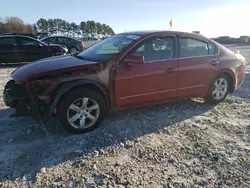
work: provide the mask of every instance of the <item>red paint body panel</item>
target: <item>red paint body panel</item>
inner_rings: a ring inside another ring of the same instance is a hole
[[[18,83],[25,83],[30,81],[33,79],[46,75],[56,76],[59,75],[69,72],[84,72],[83,68],[92,67],[90,66],[95,67],[93,66],[99,67],[99,63],[95,62],[86,61],[81,59],[79,59],[70,55],[66,56],[58,56],[50,58],[41,59],[41,60],[30,63],[15,70],[12,74],[13,79]]]
[[[207,56],[205,57],[201,57],[187,58],[179,59],[179,64],[178,85],[178,98],[184,98],[200,96],[205,96],[207,92],[212,79],[216,76],[217,72],[219,69],[219,64],[215,65],[214,66],[209,63],[212,61],[219,61],[217,57],[218,56]]]
[[[156,102],[172,100],[175,100],[177,96],[177,86],[178,64],[178,60],[168,60],[170,61],[162,62],[146,63],[142,65],[132,64],[133,65],[121,66],[117,67],[116,71],[115,90],[116,104],[118,108],[129,107],[136,105],[146,104],[150,104]]]

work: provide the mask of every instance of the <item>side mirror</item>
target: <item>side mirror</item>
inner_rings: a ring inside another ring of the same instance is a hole
[[[39,46],[41,49],[43,46],[43,44],[39,43],[38,47]]]
[[[129,63],[136,64],[143,64],[144,62],[144,56],[129,56],[127,57],[123,59],[125,60],[123,60],[125,64],[131,64]]]

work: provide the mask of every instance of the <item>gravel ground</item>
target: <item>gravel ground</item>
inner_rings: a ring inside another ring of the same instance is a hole
[[[1,134],[0,141],[0,187],[114,187],[148,187],[152,188],[165,187],[250,187],[250,77],[250,73],[246,74],[246,79],[241,88],[224,102],[216,106],[204,104],[201,99],[186,100],[173,103],[113,113],[103,122],[102,126],[93,132],[82,135],[68,135],[59,125],[57,121],[53,120],[46,126],[46,130],[40,126],[33,120],[27,117],[10,119],[11,109],[4,107],[2,100],[2,89],[9,75],[15,68],[1,68],[0,73],[0,130]],[[230,48],[239,49],[250,63],[250,47],[244,47],[230,46]],[[248,64],[248,72],[250,72],[250,68]]]

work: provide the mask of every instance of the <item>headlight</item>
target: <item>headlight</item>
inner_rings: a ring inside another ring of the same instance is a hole
[[[41,94],[45,93],[47,89],[51,86],[49,82],[44,82],[40,80],[35,80],[37,81],[34,81],[29,84],[31,91],[37,93]]]

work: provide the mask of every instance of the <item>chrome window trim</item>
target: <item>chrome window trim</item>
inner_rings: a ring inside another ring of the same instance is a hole
[[[189,59],[193,58],[206,57],[210,57],[214,56],[217,57],[218,55],[217,54],[215,55],[211,54],[213,55],[198,56],[187,57],[177,58],[169,59],[165,59],[154,61],[149,61],[143,64],[154,63],[159,63],[165,61],[169,60],[167,61],[176,60]],[[125,65],[117,65],[117,67],[123,66]]]
[[[142,42],[151,37],[156,37],[154,36],[160,35],[168,37],[173,37],[177,39],[179,45],[179,38],[181,37],[186,38],[190,38],[195,40],[199,40],[207,43],[207,44],[211,43],[215,45],[217,49],[218,52],[215,54],[214,54],[199,56],[181,57],[174,58],[170,59],[165,59],[153,61],[149,61],[143,64],[154,63],[159,63],[168,60],[174,60],[189,59],[193,58],[206,57],[219,56],[220,54],[220,47],[217,45],[212,41],[211,41],[197,37],[192,36],[188,36],[182,35],[183,36],[178,35],[174,35],[161,33],[159,34],[160,33],[152,35],[151,35],[145,38],[141,41],[134,44],[131,48],[131,49],[126,52],[119,60],[116,65],[116,67],[124,66],[123,64],[119,64],[119,63],[128,53],[132,49],[138,44],[141,42]]]

